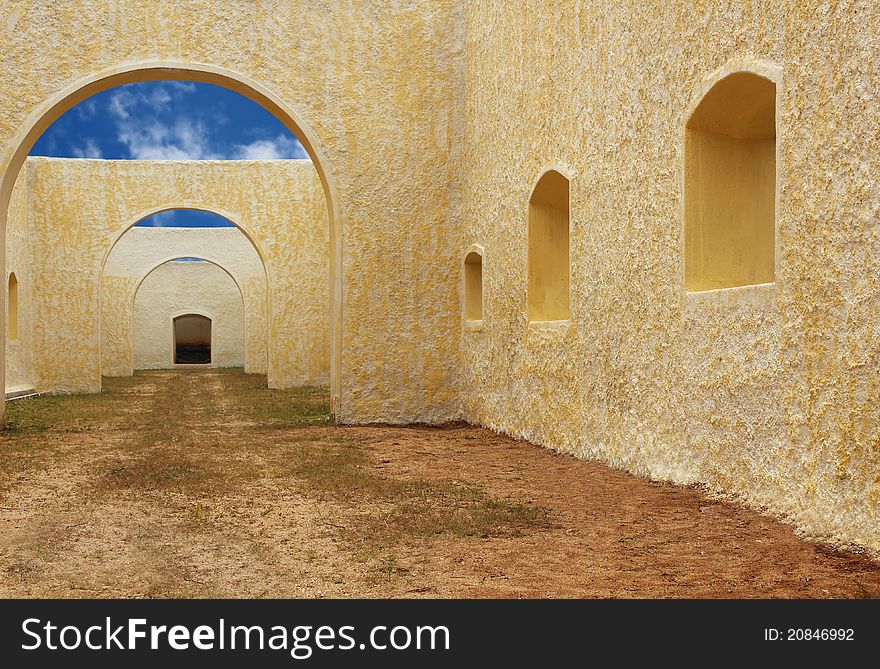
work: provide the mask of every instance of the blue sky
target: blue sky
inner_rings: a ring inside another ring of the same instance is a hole
[[[141,227],[187,227],[198,228],[221,227],[234,227],[234,224],[224,217],[209,212],[198,210],[183,210],[179,209],[165,211],[146,218],[135,225]]]
[[[245,97],[221,87],[193,82],[159,81],[132,84],[111,89],[89,98],[67,112],[54,122],[35,143],[29,155],[77,158],[166,160],[291,159],[308,157],[299,141],[271,114]],[[219,217],[203,212],[178,210],[164,213],[143,221],[140,225],[187,227],[217,227]]]

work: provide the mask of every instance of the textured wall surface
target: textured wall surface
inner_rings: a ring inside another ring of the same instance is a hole
[[[71,0],[35,3],[28,0],[7,0],[0,5],[0,25],[4,47],[0,56],[0,166],[17,165],[16,153],[32,126],[37,134],[55,102],[101,74],[156,63],[188,64],[232,75],[270,93],[306,123],[329,180],[341,230],[342,266],[337,268],[341,323],[330,325],[342,331],[339,418],[346,421],[436,421],[458,416],[458,392],[454,382],[458,367],[457,290],[448,273],[455,266],[460,202],[457,181],[461,135],[462,11],[455,1],[401,2],[397,0],[301,1],[282,0],[168,3],[109,0]],[[275,334],[289,341],[292,356],[300,356],[302,326],[292,319]],[[285,305],[288,317],[302,317],[300,304]],[[318,381],[320,369],[297,370]],[[5,190],[0,190],[0,216],[5,212]],[[94,372],[91,367],[72,370],[81,377]]]
[[[327,383],[329,375],[328,236],[326,206],[318,180],[309,161],[114,161],[46,158],[28,158],[27,166],[30,183],[28,206],[30,245],[33,265],[40,273],[39,289],[33,298],[35,350],[54,350],[57,354],[35,358],[34,381],[40,391],[95,391],[100,388],[101,355],[98,319],[103,289],[105,304],[117,304],[131,294],[137,280],[119,275],[114,243],[127,244],[125,230],[148,214],[167,208],[190,207],[208,209],[226,216],[244,230],[263,257],[269,282],[267,345],[267,375],[271,388]],[[131,325],[113,309],[104,311],[106,327],[124,339]],[[241,286],[256,307],[264,277],[245,275]],[[100,278],[105,257],[110,263],[111,276],[102,284]],[[159,261],[178,255],[171,250]],[[128,265],[139,272],[141,265],[133,262]],[[116,357],[109,348],[103,358]],[[140,260],[152,259],[153,249]]]
[[[810,533],[880,549],[880,255],[877,244],[880,233],[880,111],[878,53],[880,6],[873,2],[643,2],[491,1],[467,3],[465,211],[460,253],[471,243],[484,244],[484,330],[463,333],[464,405],[469,420],[567,452],[660,479],[704,484],[785,516]],[[722,67],[773,70],[758,61],[770,61],[781,71],[777,102],[778,249],[776,283],[768,287],[685,294],[682,277],[682,176],[685,122],[700,96]],[[560,328],[529,327],[526,321],[526,215],[530,188],[543,168],[563,164],[571,175],[572,320]]]
[[[109,275],[105,273],[100,279],[100,372],[102,376],[131,376],[134,370],[132,327],[134,297],[140,280],[145,277]]]
[[[6,372],[5,383],[7,392],[32,387],[33,382],[32,361],[32,348],[30,312],[32,289],[32,279],[28,229],[28,180],[27,171],[23,170],[21,177],[17,182],[11,200],[7,227],[6,268],[5,280],[1,290],[3,294],[4,314],[8,314],[8,289],[10,273],[14,272],[18,281],[18,336],[14,341],[6,337],[5,348]]]
[[[211,367],[242,367],[245,359],[245,323],[243,297],[237,285],[230,275],[219,266],[209,262],[179,262],[171,261],[156,268],[146,277],[137,292],[134,305],[133,332],[134,369],[160,369],[173,367],[173,318],[185,314],[198,314],[211,318]]]
[[[345,421],[438,421],[464,414],[468,419],[551,447],[660,479],[701,483],[786,516],[807,532],[880,550],[880,284],[880,188],[879,6],[871,0],[645,1],[535,0],[290,2],[121,3],[114,0],[73,0],[63,3],[7,2],[0,12],[5,41],[0,58],[0,141],[4,166],[62,91],[106,68],[163,60],[210,64],[250,77],[287,103],[314,130],[341,216],[341,399],[338,417]],[[777,81],[777,259],[774,285],[686,294],[682,269],[682,194],[685,122],[701,96],[724,68],[773,73]],[[96,354],[78,356],[94,328],[88,319],[67,318],[79,301],[91,305],[88,280],[63,269],[85,257],[98,259],[118,225],[113,196],[104,197],[105,235],[84,239],[68,205],[100,197],[72,168],[42,160],[29,196],[50,204],[35,231],[57,230],[56,253],[39,264],[61,298],[34,314],[36,324],[51,314],[65,320],[64,355],[72,378],[94,378]],[[527,215],[529,194],[538,176],[551,166],[570,176],[571,319],[565,323],[527,324]],[[485,246],[483,328],[465,332],[461,322],[462,260],[471,244]],[[104,192],[151,199],[164,187],[98,164]],[[296,355],[298,302],[288,299],[279,310],[287,326],[271,330]],[[265,252],[276,259],[301,252],[287,240],[267,238]],[[187,168],[179,167],[180,198],[195,197]],[[262,213],[241,194],[228,207]]]
[[[120,238],[107,258],[102,278],[101,371],[104,376],[122,376],[132,374],[133,366],[131,324],[134,295],[138,282],[161,263],[174,257],[195,257],[213,261],[230,273],[244,294],[246,324],[243,363],[246,372],[265,374],[267,363],[266,332],[267,317],[266,306],[266,275],[260,257],[251,242],[237,228],[171,228],[133,227]],[[186,281],[211,278],[216,274],[204,272],[187,277]],[[325,328],[319,328],[312,334],[325,342],[329,338]],[[179,272],[175,276],[185,276]]]

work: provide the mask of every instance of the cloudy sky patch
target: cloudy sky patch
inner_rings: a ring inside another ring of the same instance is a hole
[[[217,86],[191,82],[162,81],[132,84],[111,89],[85,100],[55,121],[38,140],[31,151],[31,155],[74,158],[136,160],[252,160],[305,159],[307,155],[299,141],[273,116],[258,105],[238,94]],[[138,223],[142,227],[228,227],[234,225],[224,218],[207,212],[190,210],[175,210],[159,213]]]
[[[159,160],[232,160],[302,159],[308,157],[300,143],[275,117],[245,97],[217,86],[191,82],[161,81],[126,85],[103,92],[84,101],[66,113],[47,129],[32,149],[31,155],[80,158]]]

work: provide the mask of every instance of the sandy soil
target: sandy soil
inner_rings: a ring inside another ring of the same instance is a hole
[[[9,404],[9,427],[0,438],[0,597],[880,597],[880,563],[803,540],[787,525],[734,504],[712,500],[698,490],[659,484],[465,425],[442,427],[336,427],[328,423],[326,397],[321,389],[282,392],[263,389],[264,379],[232,371],[148,372],[131,379],[109,379],[102,395],[22,400]]]

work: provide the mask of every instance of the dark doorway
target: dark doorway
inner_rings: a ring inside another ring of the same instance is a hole
[[[173,322],[174,330],[174,364],[209,364],[211,360],[211,333],[212,323],[210,318],[195,314],[189,314],[176,317]]]

